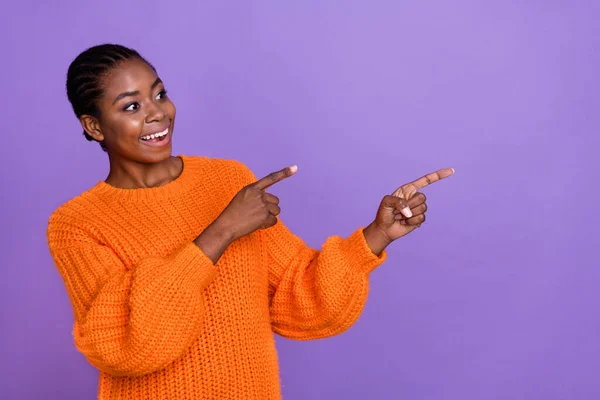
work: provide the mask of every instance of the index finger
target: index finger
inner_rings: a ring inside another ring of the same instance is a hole
[[[298,168],[295,164],[294,166],[288,167],[276,172],[274,172],[257,181],[255,185],[258,189],[263,190],[295,174]]]
[[[403,185],[394,192],[393,196],[398,196],[405,197],[409,199],[417,192],[421,189],[435,182],[445,178],[453,174],[455,169],[450,168],[446,168],[426,175],[410,183]]]
[[[426,175],[408,184],[407,186],[413,186],[417,191],[433,183],[448,177],[454,173],[454,168],[445,168],[447,169],[442,169],[432,173]]]

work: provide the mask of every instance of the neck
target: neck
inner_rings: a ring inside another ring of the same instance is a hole
[[[172,156],[164,160],[154,163],[143,163],[109,156],[110,166],[110,171],[105,181],[108,184],[117,188],[127,189],[150,188],[161,186],[171,182],[181,174],[183,167],[182,159]]]

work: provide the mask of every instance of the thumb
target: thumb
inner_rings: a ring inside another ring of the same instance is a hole
[[[395,211],[394,213],[400,213],[407,218],[411,218],[413,214],[406,200],[402,199],[402,198],[390,195],[384,197],[382,204],[383,207]]]

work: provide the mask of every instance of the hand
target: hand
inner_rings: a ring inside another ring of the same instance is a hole
[[[226,230],[231,236],[231,241],[234,241],[259,229],[264,229],[272,226],[277,223],[277,216],[280,212],[279,199],[275,196],[266,192],[267,188],[295,174],[297,170],[297,166],[293,166],[270,174],[254,183],[247,186],[240,190],[221,214],[215,222]]]
[[[450,176],[454,173],[453,169],[447,168],[424,176],[410,183],[401,186],[391,195],[385,196],[382,201],[378,210],[375,221],[366,228],[364,233],[368,243],[375,254],[380,254],[390,243],[399,238],[406,235],[419,227],[426,220],[425,213],[427,211],[426,198],[424,194],[417,191],[433,183]]]

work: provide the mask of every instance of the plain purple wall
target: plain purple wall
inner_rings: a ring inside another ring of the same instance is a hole
[[[319,246],[329,234],[345,235],[371,221],[382,196],[420,175],[444,167],[456,167],[457,175],[426,190],[430,208],[427,225],[389,248],[389,261],[372,275],[372,289],[366,310],[355,326],[342,336],[316,342],[294,342],[278,339],[285,399],[596,399],[600,397],[600,323],[598,206],[600,99],[600,1],[248,1],[226,2],[164,1],[15,1],[2,2],[1,123],[2,233],[0,398],[7,399],[90,399],[96,396],[97,373],[74,348],[71,332],[73,316],[63,284],[48,253],[45,234],[48,217],[57,206],[103,179],[108,170],[105,156],[96,144],[85,142],[63,90],[68,63],[84,48],[103,42],[118,42],[136,48],[157,66],[178,109],[174,152],[239,159],[261,175],[297,162],[300,174],[273,190],[282,199],[283,217],[292,230],[312,246]]]

